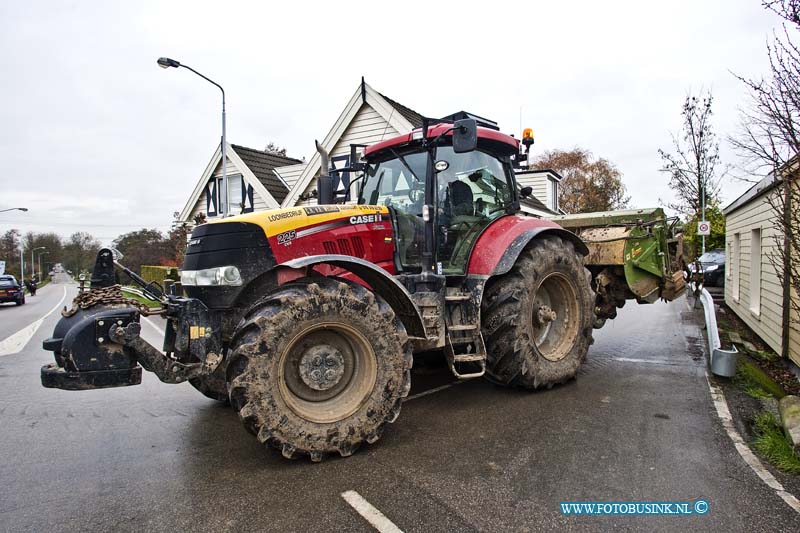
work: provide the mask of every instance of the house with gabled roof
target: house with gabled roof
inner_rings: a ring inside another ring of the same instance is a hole
[[[296,176],[304,166],[301,160],[274,153],[233,144],[229,144],[226,151],[227,171],[230,194],[229,213],[236,214],[278,208],[285,199],[290,189],[290,185],[286,180]],[[218,146],[179,216],[179,220],[193,224],[199,215],[209,220],[222,215],[223,210],[224,194],[221,150]],[[276,172],[277,167],[283,169],[282,173]]]
[[[330,154],[331,164],[336,168],[349,165],[350,151],[350,144],[369,145],[400,134],[409,132],[422,125],[422,115],[376,91],[368,84],[363,79],[321,144]],[[283,203],[284,207],[299,205],[315,204],[316,178],[320,171],[320,155],[315,152],[293,186]],[[339,187],[344,188],[349,186],[350,176],[344,172]]]
[[[316,204],[317,188],[316,181],[321,165],[319,154],[315,151],[307,162],[236,145],[229,145],[228,175],[239,177],[231,182],[232,213],[247,212],[274,208]],[[375,90],[362,79],[335,122],[320,143],[330,153],[330,163],[335,169],[349,166],[351,153],[350,144],[370,145],[391,137],[407,133],[422,126],[423,115]],[[220,214],[221,175],[220,149],[217,150],[180,215],[180,220],[191,223],[201,213],[210,219]],[[524,211],[541,216],[551,216],[558,213],[557,198],[558,176],[545,172],[531,174],[526,178],[534,188],[534,196],[522,202]],[[351,177],[343,171],[339,186],[342,190],[349,187]]]

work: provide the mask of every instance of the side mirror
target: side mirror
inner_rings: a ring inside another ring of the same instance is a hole
[[[461,119],[454,122],[453,139],[453,149],[455,153],[463,153],[472,151],[477,148],[477,122],[473,119]]]
[[[520,195],[522,198],[526,198],[532,195],[532,187],[530,186],[525,186],[520,189]]]

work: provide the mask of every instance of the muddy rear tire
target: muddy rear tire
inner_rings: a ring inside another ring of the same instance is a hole
[[[548,236],[534,241],[523,251],[510,272],[490,281],[482,302],[482,330],[487,349],[487,379],[501,385],[517,386],[527,389],[547,388],[575,377],[580,366],[585,360],[592,338],[595,294],[591,288],[589,271],[584,267],[582,257],[572,243],[555,236]]]
[[[394,421],[399,414],[402,399],[410,389],[411,352],[405,330],[390,307],[378,296],[360,285],[330,278],[309,278],[281,286],[251,309],[237,329],[228,371],[230,401],[248,431],[256,435],[260,442],[279,449],[288,459],[307,454],[314,462],[333,452],[347,457],[365,442],[373,443],[380,437],[386,423]]]

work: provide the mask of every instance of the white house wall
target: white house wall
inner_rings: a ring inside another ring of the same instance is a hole
[[[400,134],[397,130],[392,127],[389,123],[368,104],[364,103],[356,114],[335,146],[330,152],[331,157],[341,156],[350,154],[350,144],[362,144],[369,145]],[[304,191],[303,195],[309,195],[317,186],[315,177],[309,184]],[[314,205],[318,202],[313,198],[305,201],[299,200],[295,205]]]
[[[209,217],[207,211],[206,193],[204,190],[200,195],[187,221],[191,223],[198,214],[203,213],[208,220],[215,220],[217,216]],[[269,209],[269,207],[256,189],[253,193],[253,205],[254,211]],[[245,173],[237,167],[231,159],[227,159],[226,169],[228,177],[235,176],[244,176]],[[213,179],[222,178],[223,174],[221,161],[219,161],[213,174]]]
[[[550,173],[543,171],[529,171],[525,172],[516,172],[516,178],[520,187],[531,186],[533,196],[555,212],[558,212],[553,205],[553,197],[552,188],[555,183],[550,177]]]
[[[792,287],[791,296],[793,303],[790,318],[789,341],[789,356],[796,364],[800,365],[800,314],[795,309],[800,306],[800,297]],[[792,186],[796,189],[800,188],[800,181],[794,179]],[[793,250],[793,253],[789,255],[794,258],[798,257],[798,250]],[[797,195],[797,191],[795,191],[794,195]]]
[[[775,215],[766,198],[773,192],[761,196],[728,214],[726,224],[726,263],[725,302],[757,335],[777,353],[782,352],[782,325],[783,293],[777,273],[770,259],[771,254],[781,253],[775,237],[781,233],[774,228]],[[759,263],[761,268],[760,304],[758,313],[751,310],[751,238],[753,229],[761,229],[761,255]],[[734,243],[736,234],[738,234],[739,250],[735,254]],[[738,279],[738,298],[735,298],[735,285]],[[795,349],[795,358],[799,353]]]
[[[306,164],[304,163],[276,168],[273,170],[286,185],[289,190],[291,190],[305,168]]]

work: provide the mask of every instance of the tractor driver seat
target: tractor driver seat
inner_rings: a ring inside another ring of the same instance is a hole
[[[472,189],[464,182],[456,180],[448,185],[451,210],[450,216],[454,218],[465,215],[472,216],[475,212]]]

